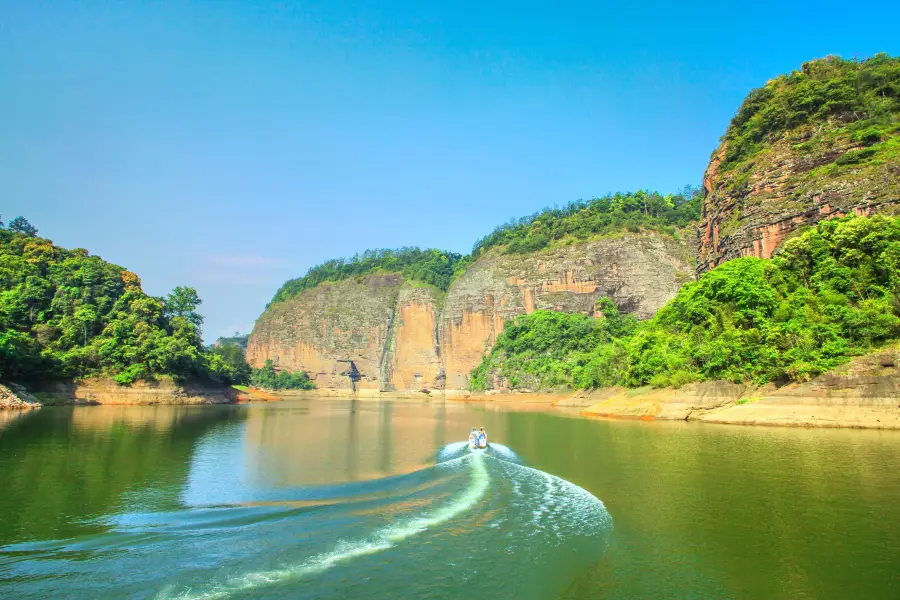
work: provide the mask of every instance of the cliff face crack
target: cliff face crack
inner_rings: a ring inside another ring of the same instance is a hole
[[[387,323],[385,336],[379,364],[379,391],[392,391],[394,387],[392,383],[392,347],[395,342],[395,330],[394,325],[397,309],[397,298],[391,305]]]

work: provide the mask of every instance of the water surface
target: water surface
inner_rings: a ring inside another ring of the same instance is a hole
[[[695,424],[584,420],[557,414],[505,410],[495,405],[334,400],[293,400],[276,404],[200,407],[50,407],[0,421],[0,596],[20,598],[317,598],[380,597],[455,598],[472,594],[503,598],[900,598],[900,477],[900,435],[896,432],[755,428]],[[486,426],[493,446],[488,452],[470,452],[462,441],[471,426]]]

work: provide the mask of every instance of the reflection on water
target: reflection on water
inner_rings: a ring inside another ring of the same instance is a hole
[[[372,479],[419,469],[433,462],[435,449],[443,446],[448,439],[457,440],[466,436],[472,422],[466,406],[441,404],[434,407],[424,407],[419,404],[364,401],[349,401],[341,403],[280,404],[254,408],[249,411],[245,428],[246,436],[244,468],[263,485],[281,486],[301,483],[315,485]],[[496,433],[502,435],[502,427]]]
[[[88,406],[84,407],[48,407],[31,411],[9,424],[0,434],[0,504],[0,544],[23,539],[51,539],[105,530],[94,518],[127,509],[128,502],[137,500],[172,505],[176,503],[178,490],[185,480],[193,448],[198,439],[219,423],[243,417],[244,411],[215,409],[219,407],[158,406]]]
[[[900,530],[900,433],[733,427],[701,424],[592,421],[458,403],[297,400],[277,404],[209,407],[53,407],[9,419],[0,431],[0,597],[269,598],[420,597],[453,599],[473,592],[503,598],[897,598]],[[463,442],[471,426],[486,426],[494,446],[488,453],[471,453]]]

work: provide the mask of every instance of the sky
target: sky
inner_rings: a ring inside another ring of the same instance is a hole
[[[668,192],[699,183],[710,155],[746,93],[807,60],[832,54],[861,58],[880,52],[900,55],[900,3],[875,1],[856,11],[842,2],[666,3],[637,2],[329,1],[314,2],[0,0],[0,213],[5,222],[22,214],[58,245],[83,248],[139,274],[148,293],[162,296],[177,285],[194,286],[202,297],[206,341],[238,331],[247,333],[281,283],[328,259],[378,247],[434,247],[463,253],[499,224],[550,205],[640,188]]]

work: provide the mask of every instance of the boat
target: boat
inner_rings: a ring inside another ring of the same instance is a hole
[[[482,437],[477,437],[474,439],[470,438],[469,443],[469,448],[473,450],[478,449],[486,449],[488,444],[487,443],[487,439],[486,434]]]

